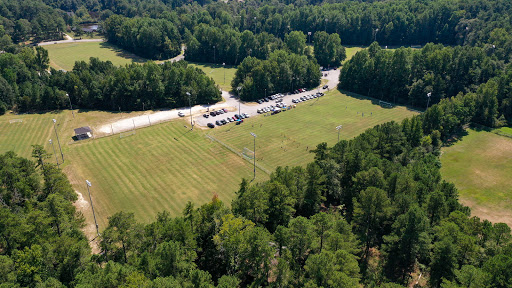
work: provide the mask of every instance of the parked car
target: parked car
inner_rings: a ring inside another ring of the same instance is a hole
[[[228,110],[225,108],[221,109],[226,113],[228,113]]]
[[[328,87],[327,83],[326,85],[325,85],[321,88],[326,89],[328,88]]]
[[[233,116],[237,119],[240,119],[240,115],[236,114]]]
[[[211,111],[210,114],[212,117],[216,116],[216,112],[215,111]]]
[[[269,102],[271,100],[267,97],[265,98],[264,99],[265,102]]]
[[[220,120],[218,120],[214,123],[218,126],[222,126],[222,122],[221,124]]]
[[[207,125],[209,128],[213,128],[216,126],[212,123],[208,123]]]
[[[228,117],[227,120],[229,122],[233,122],[234,120],[230,117]]]
[[[244,113],[245,118],[249,118],[251,116],[247,113]]]
[[[205,118],[209,118],[209,114],[203,114],[204,119]]]
[[[219,121],[224,125],[227,124],[227,121],[223,119]]]
[[[179,117],[184,117],[185,115],[183,112],[179,111],[178,114]]]

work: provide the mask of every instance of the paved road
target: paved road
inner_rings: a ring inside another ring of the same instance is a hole
[[[102,39],[81,39],[79,40],[73,39],[69,40],[64,40],[47,42],[43,42],[36,44],[39,46],[44,46],[58,44],[70,43],[81,42],[103,42],[106,40]]]
[[[100,132],[98,136],[127,131],[132,130],[134,127],[139,128],[179,118],[178,112],[183,112],[186,116],[182,118],[186,118],[189,122],[190,116],[190,111],[192,111],[192,117],[195,125],[205,128],[208,122],[215,123],[216,120],[225,119],[239,113],[239,108],[241,113],[247,113],[252,117],[259,116],[256,110],[276,103],[274,101],[258,104],[255,102],[240,102],[236,96],[226,91],[222,91],[223,102],[217,103],[211,106],[203,105],[197,105],[191,108],[187,107],[150,113],[139,116],[122,119],[112,123],[107,123],[97,128],[96,132]],[[339,70],[324,71],[322,79],[327,79],[328,90],[320,87],[311,91],[295,94],[288,95],[283,97],[283,103],[288,105],[292,104],[291,100],[302,96],[309,95],[318,91],[326,91],[332,89],[336,89],[338,82],[339,74]],[[212,110],[217,110],[221,108],[226,108],[230,112],[214,117],[204,118],[202,115]],[[296,105],[302,105],[301,102]],[[226,125],[235,125],[232,123]]]

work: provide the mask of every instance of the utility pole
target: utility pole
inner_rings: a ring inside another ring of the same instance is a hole
[[[60,151],[62,159],[62,163],[64,163],[64,157],[61,147],[60,142],[56,128],[56,119],[52,119],[52,120],[54,124],[54,130],[57,138]]]
[[[97,236],[99,236],[99,229],[95,215],[95,213],[92,200],[91,194],[90,192],[91,182],[87,180],[85,180],[86,182],[89,196],[92,209],[94,219],[97,233]]]
[[[310,37],[312,33],[313,32],[308,32],[308,40],[309,44],[311,44]]]
[[[67,96],[69,101],[70,107],[73,117],[74,119],[75,117],[71,101],[70,97],[68,93],[66,93],[66,97]]]
[[[253,169],[254,173],[253,180],[255,179],[256,175],[256,165],[255,167],[256,159],[256,147],[255,143],[257,135],[256,134],[251,132],[250,134],[253,136],[254,142],[254,150],[253,161],[254,159],[253,163],[254,163],[253,167],[254,167]]]
[[[52,139],[50,139],[49,142],[52,146],[53,150],[56,160],[57,166],[59,167],[58,157],[57,156],[54,146]]]
[[[216,58],[215,55],[216,57],[215,52],[215,47],[216,49],[215,45],[213,46],[214,52],[214,64],[216,61],[215,62]]]
[[[431,96],[431,92],[428,92],[427,95],[428,98],[427,105],[426,109],[428,109]]]
[[[243,87],[239,86],[237,88],[239,99],[239,112],[238,114],[240,115],[241,106],[240,102],[241,104],[241,97],[240,92],[242,88]]]
[[[338,132],[338,143],[340,140],[340,132],[342,128],[342,125],[340,125],[336,127],[336,129]]]
[[[194,127],[193,123],[192,114],[191,97],[191,93],[190,92],[186,92],[187,96],[188,95],[190,110],[191,127],[191,129],[192,131]]]

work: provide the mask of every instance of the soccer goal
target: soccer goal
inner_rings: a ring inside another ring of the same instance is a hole
[[[243,157],[249,159],[254,159],[254,151],[251,150],[245,147],[244,148],[242,152]]]
[[[9,120],[10,125],[11,124],[16,123],[21,123],[24,121],[21,119],[11,119],[13,120]]]
[[[120,135],[120,139],[123,138],[131,136],[136,134],[136,130],[132,130],[125,132],[121,132]]]
[[[384,108],[390,108],[394,107],[394,104],[380,100],[379,103],[380,106]]]

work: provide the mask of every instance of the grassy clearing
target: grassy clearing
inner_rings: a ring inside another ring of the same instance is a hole
[[[359,47],[353,46],[355,47],[345,47],[346,53],[346,59],[342,62],[344,63],[352,58],[357,52],[362,50],[366,48],[362,47]]]
[[[218,64],[209,64],[197,63],[189,62],[191,65],[201,69],[210,77],[212,77],[216,84],[218,84],[221,89],[225,91],[231,91],[231,82],[235,75],[236,70],[235,66],[231,66],[227,65],[224,67]]]
[[[253,140],[250,132],[257,134],[256,144],[257,162],[269,170],[273,170],[276,166],[287,166],[304,165],[313,160],[313,154],[307,152],[313,149],[321,142],[326,142],[331,146],[336,143],[338,135],[335,126],[343,125],[340,135],[340,139],[349,139],[355,137],[368,128],[392,120],[399,121],[416,113],[408,110],[404,107],[398,107],[391,109],[385,109],[362,97],[350,97],[336,90],[326,93],[326,96],[298,104],[297,108],[275,115],[266,117],[262,116],[251,118],[241,125],[229,125],[214,129],[211,133],[214,137],[241,151],[245,148],[253,150]]]
[[[250,178],[252,171],[250,163],[206,138],[202,130],[191,131],[185,128],[183,119],[138,130],[136,134],[122,139],[117,135],[72,145],[68,152],[71,163],[66,170],[72,182],[84,190],[83,180],[88,179],[93,183],[95,208],[102,229],[107,224],[107,217],[120,210],[134,213],[139,221],[152,221],[158,212],[168,210],[173,216],[180,215],[187,202],[191,201],[199,205],[210,200],[215,193],[228,204],[232,198],[242,177]]]
[[[50,65],[57,69],[63,69],[68,71],[72,70],[73,66],[76,61],[89,61],[90,57],[96,57],[103,61],[109,60],[115,65],[123,65],[133,63],[142,63],[148,61],[145,59],[137,56],[113,45],[106,42],[79,42],[75,43],[71,43],[57,44],[44,46],[44,48],[48,50],[50,59]]]
[[[454,183],[458,188],[462,202],[472,208],[473,214],[494,222],[504,222],[512,226],[512,194],[510,176],[512,172],[512,139],[484,131],[468,130],[468,134],[460,141],[449,147],[443,148],[442,167],[441,171],[444,178]]]

